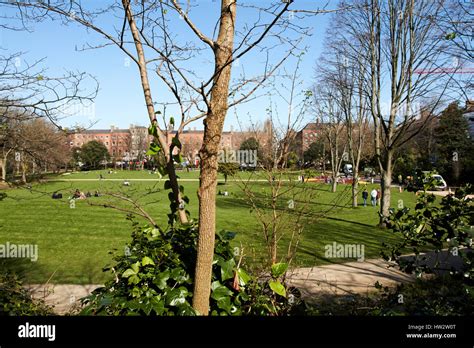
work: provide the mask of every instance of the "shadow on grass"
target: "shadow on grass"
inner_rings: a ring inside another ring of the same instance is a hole
[[[17,275],[24,284],[35,284],[58,283],[57,280],[61,279],[60,283],[69,284],[97,284],[98,282],[103,282],[113,277],[109,272],[105,273],[101,269],[107,265],[100,265],[100,268],[97,268],[97,264],[92,260],[88,260],[82,263],[79,270],[75,269],[73,273],[67,267],[51,271],[51,267],[47,267],[37,262],[32,262],[26,259],[17,259],[10,258],[8,259],[0,259],[0,270]]]

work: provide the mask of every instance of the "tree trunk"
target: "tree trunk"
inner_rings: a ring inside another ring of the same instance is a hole
[[[332,179],[332,191],[333,193],[337,192],[337,174],[335,177],[333,174]]]
[[[138,29],[130,7],[130,0],[122,0],[122,4],[125,10],[128,23],[131,31],[138,57],[138,65],[144,97],[150,122],[155,124],[157,128],[157,133],[154,137],[160,144],[166,159],[173,164],[172,151],[170,151],[166,136],[159,128],[155,118],[155,111],[148,77],[147,64],[143,47]],[[179,204],[182,200],[181,194],[179,190],[179,186],[176,175],[174,165],[171,166],[167,165],[168,173],[170,182],[176,203]],[[182,223],[187,223],[188,220],[184,210],[179,210],[179,217]],[[129,170],[131,170],[131,166],[129,166]]]
[[[179,206],[183,201],[182,200],[177,178],[176,174],[172,157],[171,156],[171,160],[167,163],[167,169],[169,178],[171,185],[171,187],[175,201],[177,201]],[[183,206],[182,208],[178,208],[178,216],[181,222],[183,223],[187,222],[187,219],[186,212]]]
[[[200,150],[200,161],[201,167],[200,184],[198,192],[199,202],[199,232],[197,258],[195,273],[193,301],[193,308],[201,315],[208,315],[209,309],[209,301],[211,290],[212,265],[214,252],[215,232],[215,208],[218,162],[217,158],[225,118],[228,106],[228,95],[231,72],[231,64],[225,65],[231,61],[235,29],[235,20],[236,4],[234,0],[221,0],[221,13],[218,37],[214,47],[215,63],[215,73],[207,115],[204,121],[204,137],[202,146]]]
[[[5,182],[6,182],[6,175],[7,161],[6,157],[0,161],[0,166],[2,173],[2,181]]]
[[[6,182],[7,168],[7,162],[9,153],[12,151],[11,149],[3,153],[3,160],[2,158],[1,163],[2,177],[2,181],[5,182]]]
[[[22,179],[22,183],[25,184],[27,183],[26,172],[26,165],[23,161],[21,164],[21,171]]]
[[[382,174],[381,183],[381,193],[380,210],[380,214],[381,214],[379,223],[380,227],[385,227],[384,217],[385,218],[389,216],[389,211],[391,200],[391,191],[390,191],[392,179],[392,152],[388,151],[386,158],[385,157],[384,169],[381,174]]]
[[[353,170],[352,189],[352,205],[353,207],[357,207],[358,205],[358,171],[354,169]],[[353,168],[355,168],[354,165]]]

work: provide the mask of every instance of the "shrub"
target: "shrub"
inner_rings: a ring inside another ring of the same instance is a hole
[[[195,315],[192,305],[193,279],[196,257],[198,229],[196,222],[185,225],[170,226],[165,230],[149,227],[141,227],[135,222],[130,244],[126,246],[125,252],[114,256],[115,265],[104,269],[104,271],[112,271],[114,278],[82,300],[84,307],[80,314],[89,315]],[[245,272],[230,243],[236,233],[224,231],[216,234],[210,303],[211,315],[278,315],[290,313],[300,303],[299,296],[287,297],[286,291],[279,294],[272,290],[271,281],[278,281],[273,278],[264,282],[255,279]]]
[[[23,288],[22,283],[15,274],[4,271],[0,272],[0,315],[20,316],[27,315],[52,315],[53,313],[52,308],[46,305],[44,301],[32,298],[31,294],[27,289]]]

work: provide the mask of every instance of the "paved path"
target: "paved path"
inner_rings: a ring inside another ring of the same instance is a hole
[[[69,284],[34,284],[26,286],[31,290],[33,297],[45,300],[46,304],[54,307],[54,311],[56,314],[63,315],[76,308],[80,305],[79,299],[89,295],[95,289],[102,285],[87,284],[83,285]]]
[[[406,274],[393,267],[389,267],[389,263],[381,259],[373,259],[362,262],[354,262],[296,269],[290,272],[288,276],[288,284],[297,287],[301,292],[303,297],[310,302],[316,299],[321,295],[326,295],[330,294],[335,295],[364,294],[375,290],[375,283],[378,282],[384,286],[394,286],[397,284],[410,282],[414,280],[413,276]]]
[[[290,272],[288,276],[289,284],[298,287],[302,293],[302,296],[308,300],[315,299],[320,294],[334,294],[341,295],[353,293],[365,293],[368,291],[375,290],[374,285],[377,281],[385,286],[392,286],[398,283],[411,281],[414,278],[392,268],[387,268],[388,264],[385,261],[378,259],[361,262],[352,262],[348,263],[297,269]],[[77,306],[79,298],[86,296],[101,285],[82,285],[60,284],[51,284],[47,286],[39,285],[34,285],[30,286],[33,292],[33,296],[37,298],[44,298],[47,304],[55,306],[55,312],[58,314],[64,314],[76,306]]]
[[[301,291],[303,298],[310,302],[317,300],[320,295],[338,295],[365,294],[375,290],[375,283],[378,282],[384,286],[392,287],[400,283],[414,282],[415,276],[403,273],[383,259],[370,259],[362,262],[352,262],[313,267],[301,268],[290,270],[287,277],[288,284],[296,287]],[[45,299],[47,304],[54,306],[56,314],[64,314],[78,305],[80,298],[86,296],[101,285],[92,285],[50,284],[46,285],[29,285],[34,297]],[[451,267],[458,269],[462,266],[462,259],[458,256],[454,256],[446,250],[439,253],[430,252],[425,254],[427,258],[423,262],[433,267],[436,262],[441,270],[437,273],[449,272]],[[414,255],[405,255],[404,258],[410,258]]]

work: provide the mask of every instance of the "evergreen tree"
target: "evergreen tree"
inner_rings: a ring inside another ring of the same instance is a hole
[[[436,131],[436,137],[438,164],[438,168],[441,174],[452,184],[458,184],[462,182],[468,182],[473,180],[470,178],[474,161],[473,154],[474,148],[472,140],[469,136],[468,122],[463,116],[463,111],[459,106],[457,102],[453,102],[442,112],[439,121],[439,125]]]

